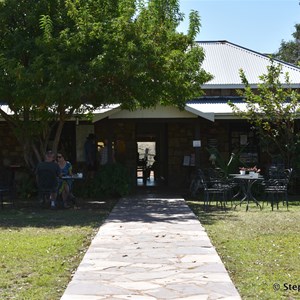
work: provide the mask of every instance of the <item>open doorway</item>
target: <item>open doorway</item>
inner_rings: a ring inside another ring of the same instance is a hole
[[[167,185],[167,177],[168,179],[167,170],[168,166],[167,143],[167,125],[163,123],[147,122],[140,122],[136,124],[136,141],[137,163],[136,162],[137,170],[137,186],[155,186],[155,187]]]
[[[153,186],[157,183],[155,181],[156,177],[155,170],[156,146],[156,141],[149,141],[146,140],[142,141],[137,141],[137,185],[140,186]]]

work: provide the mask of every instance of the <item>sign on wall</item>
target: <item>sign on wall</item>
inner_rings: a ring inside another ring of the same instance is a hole
[[[193,147],[196,148],[201,147],[201,140],[193,140]]]

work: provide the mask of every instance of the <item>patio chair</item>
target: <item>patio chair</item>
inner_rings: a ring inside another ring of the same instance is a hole
[[[201,169],[197,169],[191,181],[189,188],[190,195],[193,197],[197,197],[199,195],[203,188],[202,179],[204,178],[204,174],[202,170]]]
[[[224,192],[224,197],[221,198],[225,198],[225,203],[227,204],[229,200],[231,203],[231,207],[233,204],[233,191],[238,187],[238,183],[233,180],[234,179],[227,178],[225,173],[222,170],[209,168],[205,173],[206,175],[208,186],[213,187]]]
[[[290,178],[292,172],[292,168],[288,169],[285,169],[282,167],[271,166],[268,170],[268,174],[267,177],[273,179],[283,179]]]
[[[221,183],[218,183],[214,182],[213,184],[208,181],[203,180],[202,178],[202,184],[204,192],[204,206],[206,210],[210,205],[212,200],[215,199],[217,206],[220,201],[221,208],[225,208],[227,199],[228,191],[227,187],[223,187],[225,186]]]
[[[287,191],[288,185],[288,181],[284,179],[268,179],[265,183],[265,187],[264,192],[265,196],[265,200],[270,201],[271,203],[272,211],[274,208],[274,204],[276,204],[278,210],[280,199],[282,199],[283,203],[285,202],[288,209],[288,195]]]
[[[220,204],[222,208],[225,208],[226,206],[227,201],[230,199],[232,186],[230,184],[227,180],[227,179],[222,177],[217,171],[217,173],[211,172],[211,170],[210,169],[206,176],[202,175],[201,180],[201,184],[203,188],[204,196],[204,206],[206,210],[214,198],[216,201],[216,205]]]
[[[285,204],[288,210],[288,187],[292,173],[292,169],[287,169],[282,172],[281,171],[280,177],[277,173],[278,178],[270,178],[266,180],[265,180],[264,184],[265,188],[264,187],[265,200],[270,201],[271,203],[272,210],[274,209],[274,205],[275,203],[278,210],[279,206],[279,203],[281,199],[283,203],[284,206]]]

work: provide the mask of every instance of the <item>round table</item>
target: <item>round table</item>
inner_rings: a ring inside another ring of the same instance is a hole
[[[235,209],[237,205],[241,205],[243,202],[247,202],[246,211],[248,211],[250,201],[253,201],[262,209],[261,205],[259,203],[252,193],[252,187],[254,183],[258,181],[262,181],[264,178],[263,176],[258,174],[259,175],[254,174],[254,175],[247,174],[243,175],[239,174],[231,174],[232,177],[236,180],[240,182],[240,191],[233,197],[237,197],[241,192],[245,195],[244,196],[240,201],[239,203],[235,205]]]

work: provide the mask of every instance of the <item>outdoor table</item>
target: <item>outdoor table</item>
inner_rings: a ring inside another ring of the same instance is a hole
[[[73,179],[71,180],[76,179],[83,179],[83,177],[82,173],[78,173],[78,174],[71,175],[67,175],[60,177],[61,179],[66,180]]]
[[[242,192],[244,196],[240,201],[239,203],[235,205],[235,209],[237,205],[241,205],[243,202],[247,202],[246,211],[248,211],[249,203],[251,201],[255,202],[258,206],[262,209],[261,205],[259,203],[252,193],[252,187],[254,183],[258,181],[263,181],[264,177],[258,174],[259,175],[245,174],[247,175],[235,174],[230,174],[234,179],[240,182],[240,191],[233,197],[235,198],[236,197]]]
[[[75,197],[72,192],[72,188],[69,184],[71,180],[73,186],[73,181],[82,180],[83,178],[83,174],[81,173],[76,173],[78,174],[69,175],[65,175],[61,177],[60,176],[60,180],[65,180],[70,187],[70,194],[68,199],[73,203],[74,207],[78,206],[77,205],[75,199]],[[73,198],[70,198],[71,197]]]
[[[81,173],[76,173],[78,174],[69,175],[65,175],[60,177],[59,179],[62,180],[71,182],[69,181],[73,182],[75,180],[82,180],[83,178],[83,174]]]

